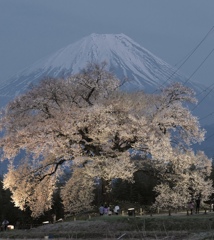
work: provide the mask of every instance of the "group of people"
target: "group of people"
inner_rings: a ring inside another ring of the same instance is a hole
[[[200,197],[198,197],[194,200],[196,201],[192,200],[188,203],[188,210],[190,210],[190,214],[192,215],[195,208],[195,213],[198,214],[200,209],[200,204],[201,200]]]
[[[99,212],[101,216],[104,215],[109,215],[109,216],[113,214],[114,214],[118,215],[120,210],[120,207],[117,205],[116,204],[114,208],[113,208],[107,205],[101,205],[99,208]]]

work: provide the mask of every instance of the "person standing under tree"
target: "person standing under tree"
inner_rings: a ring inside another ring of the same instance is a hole
[[[194,207],[194,202],[191,200],[188,205],[189,211],[190,209],[190,213],[192,216]]]
[[[104,206],[102,204],[99,208],[100,217],[102,215],[104,215]]]
[[[2,223],[2,226],[3,230],[7,230],[7,225],[8,227],[9,221],[5,219],[4,219]]]
[[[119,213],[119,211],[120,209],[118,205],[116,205],[114,209],[114,212],[117,216]]]
[[[109,209],[107,205],[105,205],[104,208],[104,215],[108,215],[108,213]]]

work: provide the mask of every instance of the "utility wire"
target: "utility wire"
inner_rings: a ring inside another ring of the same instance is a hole
[[[190,53],[186,55],[186,58],[180,66],[173,72],[161,86],[164,86],[178,71],[189,59],[195,52],[199,47],[206,39],[213,30],[214,28],[214,26],[212,26],[212,27],[207,33],[204,37],[196,46]],[[195,70],[190,76],[183,84],[185,85],[195,74],[202,66],[207,60],[212,53],[214,52],[214,48],[213,48],[206,57]],[[199,102],[192,110],[192,111],[196,109],[207,96],[212,92],[214,88],[212,87],[214,84],[212,84],[212,85],[205,89],[204,91],[205,91],[211,88],[211,89]],[[213,112],[201,119],[203,119],[213,114],[214,112]],[[202,92],[198,94],[200,95],[203,91]],[[157,91],[156,89],[154,92]],[[176,66],[178,64],[177,62]]]
[[[210,113],[209,114],[199,119],[200,120],[202,120],[214,114],[214,111]]]
[[[192,51],[186,59],[187,60],[183,60],[185,61],[177,68],[177,71],[185,64],[194,53],[198,48],[205,40],[212,31],[213,31],[214,27],[213,25],[212,27],[204,37],[199,43]]]
[[[214,136],[214,133],[209,136],[205,138],[204,142],[208,140],[210,138]]]
[[[197,97],[200,96],[200,95],[210,89],[214,84],[214,83],[212,84],[211,85],[207,87],[199,93],[195,96]]]
[[[199,47],[205,40],[213,30],[214,28],[214,26],[212,26],[212,27],[207,33],[204,37],[196,46],[190,53],[190,54],[186,56],[188,56],[180,66],[169,76],[163,84],[160,85],[163,86],[176,74],[179,70],[189,59]],[[189,82],[190,77],[188,80]],[[158,90],[153,91],[155,92]],[[209,57],[208,55],[207,59]]]
[[[187,59],[185,60],[184,61],[179,68],[180,69],[191,56],[203,42],[204,40],[205,42],[205,40],[212,31],[214,28],[214,26],[211,27],[211,28],[204,37],[198,44],[195,48],[191,50],[189,54],[188,54],[182,59]],[[184,60],[181,60],[174,65],[177,66],[179,62],[181,62]]]
[[[192,77],[201,67],[206,61],[209,57],[214,51],[214,48],[213,48],[206,57],[196,69],[191,75],[183,84],[185,85]]]
[[[214,89],[212,87],[212,89],[211,88],[214,84],[214,83],[212,84],[198,94],[197,93],[196,97],[200,96],[203,92],[205,92],[210,89],[212,90],[210,90],[207,95]],[[210,113],[203,117],[202,117],[199,119],[200,121],[207,118],[208,117],[213,115],[214,113],[214,111]]]
[[[199,69],[206,61],[210,55],[214,52],[214,47],[202,62],[193,73],[185,82],[184,84],[186,84],[190,79]],[[192,110],[192,111],[196,109],[201,103],[202,101],[203,103],[204,98],[205,100],[207,96],[213,91],[214,87],[213,86],[210,90],[198,103]]]
[[[198,104],[191,110],[194,111],[201,103],[202,102],[204,101],[204,98],[205,100],[207,96],[213,91],[214,87],[198,102]]]
[[[174,72],[171,77],[184,65],[193,54],[203,42],[208,36],[214,28],[214,25],[208,32],[205,36],[199,43],[190,53],[186,58],[182,64],[178,67],[177,71]],[[184,83],[184,85],[189,81],[202,66],[207,60],[214,51],[214,48],[213,48],[206,57],[196,69]],[[192,110],[193,111],[200,105],[213,90],[214,88],[213,86],[214,84],[211,84],[209,87],[204,90],[205,91],[209,90],[209,91],[198,103]],[[206,118],[214,114],[214,112],[211,112],[211,113],[200,119],[201,120]],[[205,141],[214,136],[214,134],[211,134],[211,135],[205,138]],[[203,91],[199,94],[200,95]],[[169,80],[168,78],[167,81]],[[164,83],[165,85],[165,82]]]

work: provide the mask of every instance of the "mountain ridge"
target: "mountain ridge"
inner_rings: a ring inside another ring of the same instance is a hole
[[[9,79],[8,82],[0,85],[0,95],[8,95],[15,96],[21,93],[18,86],[15,91],[14,88],[11,92],[11,86],[8,87],[8,83],[12,83],[25,89],[31,83],[37,82],[46,76],[55,77],[66,77],[72,74],[78,73],[82,69],[90,62],[98,62],[106,61],[110,71],[111,71],[120,78],[127,77],[133,82],[131,84],[127,84],[127,88],[138,88],[145,89],[148,91],[153,91],[155,87],[161,86],[164,81],[169,80],[171,76],[179,81],[184,81],[183,77],[176,72],[176,70],[167,63],[156,56],[146,49],[142,47],[127,36],[123,34],[96,34],[94,33],[83,38],[76,42],[69,45],[42,59],[37,61],[36,63],[21,71],[17,74]]]
[[[36,84],[45,77],[60,77],[64,78],[77,73],[89,63],[100,63],[106,60],[108,69],[120,79],[128,78],[130,80],[122,87],[127,90],[143,90],[149,93],[154,93],[162,87],[172,82],[177,81],[182,83],[193,89],[196,93],[199,103],[194,108],[193,114],[201,119],[205,116],[213,112],[214,98],[214,93],[207,94],[208,88],[202,84],[191,82],[176,69],[140,45],[124,34],[97,34],[93,33],[83,38],[78,41],[60,49],[54,53],[37,61],[28,67],[20,71],[15,75],[6,81],[0,83],[0,107],[4,106],[14,98],[28,89],[29,85]],[[204,126],[209,125],[206,129],[211,132],[214,127],[213,120],[205,118],[202,122]],[[211,144],[211,138],[201,147],[206,148],[206,145]],[[213,155],[210,147],[208,156]]]
[[[99,34],[93,33],[75,42],[60,49],[54,53],[37,61],[33,64],[19,72],[14,76],[10,78],[7,82],[0,83],[0,106],[4,106],[11,100],[28,89],[31,84],[36,84],[45,77],[60,77],[64,78],[77,73],[89,63],[93,62],[98,63],[105,61],[107,62],[107,68],[120,79],[128,78],[129,80],[123,85],[123,89],[130,90],[143,90],[149,93],[153,93],[171,82],[177,81],[182,83],[186,83],[187,86],[193,88],[199,97],[200,107],[196,106],[195,115],[202,117],[208,114],[206,113],[212,111],[206,108],[211,108],[214,97],[214,95],[206,96],[206,87],[201,84],[191,82],[179,73],[176,68],[173,67],[146,49],[141,46],[123,33],[119,34]],[[206,101],[202,101],[204,97],[206,97]]]

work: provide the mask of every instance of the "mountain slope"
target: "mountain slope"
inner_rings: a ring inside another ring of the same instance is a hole
[[[186,82],[186,78],[178,74],[174,68],[135,42],[130,38],[123,34],[92,34],[72,44],[71,44],[48,57],[40,60],[28,68],[25,69],[4,83],[0,83],[0,106],[4,106],[7,102],[23,92],[28,88],[31,83],[35,84],[45,77],[66,77],[72,74],[77,73],[89,63],[93,62],[98,63],[106,61],[109,69],[112,72],[121,79],[126,78],[130,80],[122,87],[127,90],[142,89],[147,92],[153,92],[172,81]],[[208,97],[195,110],[195,114],[203,117],[213,110],[206,109],[211,107],[210,101],[213,102],[214,96]],[[199,101],[204,98],[206,91],[204,86],[188,81],[188,85],[195,90],[200,97]]]
[[[7,81],[0,83],[0,107],[4,106],[16,96],[26,91],[30,84],[35,84],[45,77],[61,77],[65,78],[70,75],[77,73],[89,63],[98,63],[106,61],[108,69],[121,79],[127,77],[130,81],[123,86],[126,90],[137,90],[142,89],[146,92],[153,93],[172,81],[178,81],[186,84],[186,78],[178,73],[174,68],[135,42],[124,34],[92,34],[72,44],[65,47],[50,56],[40,60],[34,64],[20,72]],[[214,111],[214,97],[213,93],[209,93],[210,89],[198,84],[188,81],[187,85],[195,90],[199,102],[198,106],[194,107],[193,114],[202,119],[201,123],[202,125],[214,123],[213,119],[209,117],[205,117]],[[204,150],[209,156],[213,156],[212,151],[212,138],[210,138],[202,144],[196,148]],[[214,130],[214,125],[205,127],[208,131],[207,136],[213,135]]]
[[[20,72],[5,83],[0,84],[0,95],[9,96],[13,97],[24,91],[30,83],[35,83],[46,76],[57,77],[65,77],[78,72],[90,62],[98,62],[106,61],[110,70],[116,74],[119,78],[128,77],[132,82],[127,87],[131,88],[140,87],[144,89],[153,91],[156,88],[160,87],[163,83],[165,81],[171,77],[175,71],[171,66],[142,47],[124,34],[92,34],[62,49],[61,49],[52,55],[37,62],[28,68]],[[182,77],[177,74],[172,77],[182,82]]]

